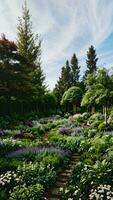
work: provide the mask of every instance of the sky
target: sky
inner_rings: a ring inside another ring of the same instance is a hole
[[[64,66],[67,59],[70,60],[73,54],[76,53],[79,63],[81,67],[81,76],[86,69],[86,54],[88,49],[92,44],[96,48],[98,59],[99,57],[98,64],[99,67],[105,67],[112,72],[113,64],[113,0],[27,0],[28,7],[30,10],[31,18],[33,25],[33,30],[34,34],[38,33],[42,40],[42,64],[43,70],[46,76],[46,83],[50,89],[53,89],[55,84],[60,76],[62,66]],[[25,0],[0,0],[0,34],[4,33],[8,39],[16,41],[17,37],[17,32],[18,16],[21,16],[22,12],[22,6]]]

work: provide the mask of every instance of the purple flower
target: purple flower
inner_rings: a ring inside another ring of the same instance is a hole
[[[49,153],[54,153],[58,155],[63,157],[64,156],[68,155],[70,152],[69,150],[65,150],[58,147],[53,146],[55,145],[48,144],[44,144],[46,145],[35,146],[37,147],[31,147],[19,149],[15,151],[8,154],[8,158],[9,157],[19,156],[23,154],[36,153],[44,152],[45,151]]]
[[[83,127],[76,127],[72,129],[72,132],[77,132],[78,133],[82,131],[83,129]]]
[[[19,139],[24,138],[24,133],[19,131],[14,135],[14,139],[16,139],[21,138]]]
[[[58,132],[62,134],[66,134],[67,135],[71,134],[71,132],[72,132],[70,128],[62,127],[60,128],[59,128]]]

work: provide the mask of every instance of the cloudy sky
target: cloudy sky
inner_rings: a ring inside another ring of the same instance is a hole
[[[41,34],[42,42],[42,65],[45,73],[47,77],[46,80],[47,83],[52,90],[60,74],[61,68],[65,63],[66,59],[70,59],[73,53],[75,52],[79,60],[82,75],[86,68],[85,60],[86,58],[86,52],[90,45],[94,45],[96,49],[99,58],[98,65],[103,67],[109,68],[113,67],[113,0],[27,0],[28,6],[32,15],[33,28],[34,32]],[[18,16],[21,16],[22,6],[24,0],[0,0],[0,33],[5,33],[8,38],[16,41],[16,35],[17,31],[16,29],[18,20]]]

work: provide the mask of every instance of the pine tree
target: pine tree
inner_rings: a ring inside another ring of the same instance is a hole
[[[18,37],[17,41],[18,51],[20,54],[21,55],[26,58],[27,61],[28,59],[29,64],[37,64],[37,62],[40,62],[41,48],[41,41],[38,34],[36,35],[33,34],[32,30],[32,26],[31,17],[29,11],[29,9],[27,7],[26,0],[25,3],[23,7],[22,8],[22,17],[19,17],[19,23],[17,27],[18,33],[17,31]]]
[[[1,107],[2,106],[0,110],[4,109],[4,114],[6,109],[6,114],[8,114],[10,112],[17,111],[17,108],[20,109],[24,106],[21,106],[21,105],[28,101],[29,101],[29,99],[34,93],[33,84],[32,86],[31,78],[28,74],[25,67],[24,68],[25,61],[23,57],[18,54],[16,45],[13,41],[9,41],[8,38],[7,40],[4,34],[0,40],[0,101],[2,101],[3,105],[1,103]]]
[[[97,69],[97,63],[98,59],[96,53],[96,51],[92,45],[91,46],[87,52],[87,61],[86,59],[87,69],[85,74],[85,78],[88,74],[94,73]]]
[[[71,86],[71,69],[69,63],[69,62],[67,59],[65,66],[62,67],[61,72],[61,77],[60,75],[58,82],[57,80],[57,84],[55,86],[54,90],[54,94],[55,94],[57,98],[57,102],[59,105],[62,97],[62,96],[66,90],[68,90]]]
[[[79,80],[80,66],[78,64],[78,60],[76,56],[76,54],[73,54],[72,58],[71,59],[71,67],[72,81],[72,86],[76,86],[74,85],[78,84]]]
[[[66,64],[62,78],[63,80],[64,88],[64,92],[70,88],[71,86],[71,70],[68,59],[66,62]]]
[[[46,88],[44,81],[45,81],[45,77],[43,73],[43,71],[41,67],[41,42],[40,38],[38,34],[34,35],[32,29],[32,25],[30,13],[28,8],[27,7],[26,0],[25,3],[23,7],[22,15],[23,16],[19,18],[19,23],[17,28],[18,30],[18,37],[17,42],[18,50],[19,54],[23,56],[26,60],[26,66],[24,67],[28,68],[28,70],[32,78],[32,82],[34,85],[35,91],[36,89],[35,96],[32,98],[34,99],[39,97],[39,93],[40,95],[42,94],[44,95]]]

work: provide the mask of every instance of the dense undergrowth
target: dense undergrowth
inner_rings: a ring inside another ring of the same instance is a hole
[[[17,200],[31,199],[38,200],[44,199],[45,192],[52,186],[60,172],[66,167],[73,152],[78,152],[80,155],[80,160],[73,170],[66,188],[60,188],[61,199],[66,200],[71,199],[75,200],[82,199],[80,200],[93,199],[113,199],[113,193],[112,189],[113,185],[113,166],[112,162],[113,156],[113,142],[112,129],[109,131],[100,126],[103,122],[103,117],[100,113],[90,116],[87,112],[82,114],[78,114],[64,118],[57,116],[47,118],[27,120],[23,122],[18,121],[18,124],[13,124],[7,128],[3,127],[0,130],[0,200]],[[112,124],[112,119],[109,124]],[[112,125],[108,126],[112,128]]]

